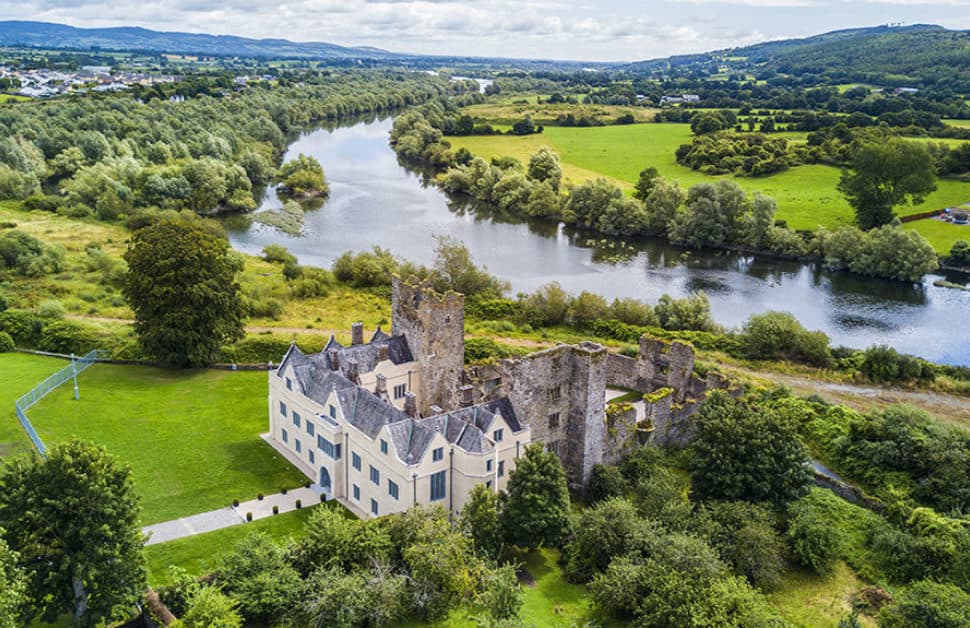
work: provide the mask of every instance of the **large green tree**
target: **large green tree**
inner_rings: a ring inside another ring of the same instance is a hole
[[[16,552],[11,551],[3,537],[5,532],[0,528],[0,628],[14,628],[19,625],[20,614],[26,599],[27,578],[18,563],[19,557]]]
[[[52,446],[47,460],[25,455],[14,459],[0,469],[0,523],[10,548],[17,552],[28,579],[27,614],[50,620],[69,611],[79,623],[91,623],[100,618],[112,619],[117,612],[130,610],[140,598],[145,586],[143,539],[138,520],[140,507],[133,488],[130,469],[116,460],[102,448],[77,440]]]
[[[515,469],[510,474],[500,519],[508,542],[522,548],[535,548],[541,545],[554,546],[559,544],[569,529],[570,502],[564,470],[559,459],[554,453],[546,451],[541,443],[535,443],[526,448],[524,455],[517,460]]]
[[[215,362],[223,342],[237,340],[243,336],[242,308],[236,276],[242,265],[230,254],[228,242],[210,232],[196,222],[177,219],[164,219],[135,232],[128,250],[124,256],[129,268],[123,291],[136,315],[135,329],[141,345],[148,354],[175,366],[202,366]]]
[[[894,208],[908,201],[919,205],[936,187],[935,163],[924,144],[893,138],[887,141],[869,143],[860,147],[853,157],[850,171],[844,171],[837,188],[846,198],[855,211],[858,225],[866,230],[892,222]]]
[[[494,559],[499,557],[503,549],[502,529],[499,520],[499,502],[498,495],[490,488],[481,483],[474,487],[469,496],[469,500],[462,509],[458,521],[458,527],[463,533],[471,538],[476,550],[483,556]]]
[[[700,497],[729,500],[766,501],[779,504],[796,499],[807,492],[811,478],[806,466],[808,455],[792,422],[766,408],[751,406],[733,399],[723,391],[716,391],[709,396],[695,416],[696,434],[692,444],[691,468],[694,487]]]

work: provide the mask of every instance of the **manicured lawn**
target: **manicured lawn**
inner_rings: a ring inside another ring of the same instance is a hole
[[[15,400],[27,392],[44,379],[66,365],[66,361],[58,359],[15,353],[2,353],[0,357],[0,382],[4,382],[0,389],[0,458],[19,452],[31,450],[33,446],[17,419],[14,409]]]
[[[236,543],[250,535],[259,532],[265,533],[278,540],[300,535],[312,508],[306,508],[264,519],[207,533],[146,547],[145,552],[148,569],[148,581],[151,586],[156,587],[169,583],[169,566],[177,566],[196,576],[205,575]]]
[[[466,147],[472,152],[488,159],[503,155],[514,156],[526,164],[530,155],[542,146],[548,146],[559,153],[563,162],[564,178],[575,184],[603,175],[629,191],[643,168],[653,166],[665,177],[679,181],[683,187],[718,179],[676,164],[675,151],[679,145],[691,142],[691,134],[688,124],[646,123],[636,125],[583,128],[547,127],[542,134],[522,137],[498,136],[449,137],[453,148]],[[778,219],[785,219],[793,229],[814,229],[819,226],[834,227],[853,224],[854,216],[848,204],[836,189],[841,169],[825,165],[804,165],[767,177],[734,177],[735,181],[749,193],[762,192],[775,198],[778,204]],[[970,200],[970,183],[952,179],[938,181],[938,188],[921,206],[900,208],[899,213],[905,215],[959,204]],[[791,133],[784,135],[793,141],[804,135]]]
[[[851,597],[865,586],[846,563],[840,562],[830,576],[823,578],[806,571],[790,571],[784,578],[781,590],[768,594],[768,599],[781,613],[785,620],[797,627],[835,626],[843,616],[852,614]],[[876,626],[875,622],[867,616],[860,616],[863,625]]]
[[[938,220],[930,218],[903,224],[904,228],[918,231],[922,235],[931,243],[936,251],[941,254],[948,254],[954,243],[959,240],[970,242],[970,226],[964,225],[955,225]]]
[[[142,523],[149,524],[223,507],[236,498],[243,500],[303,484],[307,480],[258,436],[267,430],[267,372],[189,371],[98,364],[80,375],[81,400],[74,401],[71,386],[62,387],[32,408],[29,416],[47,446],[76,436],[97,442],[131,466],[135,485],[143,506]]]

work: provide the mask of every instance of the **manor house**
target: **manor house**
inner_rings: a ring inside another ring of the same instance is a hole
[[[392,326],[390,335],[378,327],[366,343],[362,323],[353,324],[350,346],[343,346],[332,337],[321,353],[305,354],[292,344],[278,367],[269,371],[269,429],[265,439],[331,498],[338,500],[363,519],[403,511],[417,504],[440,504],[453,515],[460,511],[474,485],[483,484],[495,491],[503,490],[519,456],[531,442],[541,442],[562,460],[571,490],[583,492],[594,464],[614,461],[650,428],[661,427],[656,442],[681,441],[689,435],[689,416],[709,384],[693,375],[693,352],[689,345],[642,339],[639,359],[610,354],[597,343],[564,344],[517,359],[466,369],[464,363],[464,297],[456,293],[439,294],[425,286],[412,284],[395,277],[392,284]],[[660,389],[670,392],[635,410],[606,416],[607,385],[647,392]]]

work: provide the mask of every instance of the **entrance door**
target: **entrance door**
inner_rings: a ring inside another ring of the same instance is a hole
[[[319,484],[323,494],[326,499],[330,499],[332,494],[331,491],[331,480],[329,472],[325,467],[320,467],[320,473]]]

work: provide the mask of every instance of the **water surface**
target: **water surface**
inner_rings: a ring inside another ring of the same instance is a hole
[[[934,287],[931,283],[944,275],[929,275],[920,286],[824,271],[810,265],[719,251],[688,252],[655,239],[627,244],[571,231],[553,223],[524,221],[497,212],[453,202],[442,192],[424,181],[421,175],[401,166],[387,142],[391,121],[387,118],[304,134],[289,147],[286,159],[303,152],[317,158],[323,166],[332,192],[323,207],[307,212],[304,232],[294,237],[267,226],[229,227],[233,247],[257,255],[265,245],[276,243],[286,246],[304,264],[327,267],[344,251],[383,246],[403,258],[422,263],[432,262],[435,234],[451,235],[466,243],[478,263],[511,282],[513,292],[528,291],[555,280],[570,292],[593,291],[608,297],[633,297],[653,303],[664,293],[679,297],[702,289],[710,299],[714,319],[728,327],[740,326],[750,315],[774,309],[792,312],[807,328],[823,330],[835,344],[860,348],[885,343],[899,350],[944,363],[970,365],[970,292]],[[273,190],[267,190],[261,209],[281,206]],[[966,277],[946,275],[948,280],[965,283]]]

